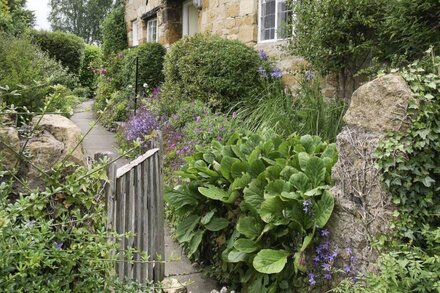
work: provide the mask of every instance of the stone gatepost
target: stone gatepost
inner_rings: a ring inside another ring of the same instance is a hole
[[[335,197],[335,207],[334,214],[329,222],[333,245],[338,248],[345,264],[351,264],[354,271],[363,273],[375,271],[379,252],[374,249],[372,241],[382,234],[388,234],[391,230],[392,215],[394,207],[391,203],[390,198],[380,181],[380,174],[374,166],[375,162],[374,154],[379,142],[388,131],[403,131],[410,125],[408,117],[408,103],[413,98],[410,88],[402,77],[398,75],[390,74],[374,80],[362,86],[353,94],[350,106],[344,118],[346,125],[337,138],[337,146],[339,154],[339,159],[332,171],[332,176],[335,182],[332,191]]]

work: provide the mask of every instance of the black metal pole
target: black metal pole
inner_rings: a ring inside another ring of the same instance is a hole
[[[139,66],[138,61],[138,57],[136,57],[136,61],[135,78],[135,100],[134,111],[134,115],[136,115],[138,98],[138,68]]]

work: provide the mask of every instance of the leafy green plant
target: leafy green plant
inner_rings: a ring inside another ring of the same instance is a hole
[[[126,26],[124,17],[125,13],[124,5],[118,5],[106,16],[102,23],[102,41],[103,53],[105,57],[115,54],[127,48],[128,44]]]
[[[324,227],[332,214],[334,202],[329,190],[331,168],[338,158],[335,145],[322,142],[320,138],[315,136],[289,136],[286,140],[268,132],[263,134],[232,135],[227,141],[220,142],[216,141],[206,148],[198,148],[194,154],[187,158],[187,164],[175,174],[182,178],[182,184],[166,194],[166,198],[175,226],[175,236],[194,260],[209,268],[210,274],[222,282],[245,288],[250,292],[280,292],[300,286],[302,279],[298,277],[297,272],[306,271],[304,253],[312,242],[317,230]]]
[[[94,45],[86,45],[84,52],[84,58],[81,67],[79,79],[82,86],[88,88],[92,93],[96,90],[98,78],[97,74],[95,73],[97,68],[100,68],[102,63],[102,52],[100,48]]]
[[[50,57],[60,62],[64,67],[68,68],[69,72],[79,76],[81,66],[84,56],[84,50],[85,44],[83,39],[73,34],[57,31],[53,32],[45,31],[32,31],[31,36],[34,43],[40,47],[43,51],[47,52]]]
[[[257,52],[239,41],[228,40],[217,36],[201,34],[181,39],[173,45],[166,56],[164,65],[165,81],[163,88],[164,96],[170,100],[190,100],[199,99],[217,107],[225,107],[243,98],[248,97],[259,90],[261,81],[258,74],[260,60]]]
[[[72,93],[69,89],[64,86],[60,85],[52,86],[52,93],[46,97],[45,102],[47,112],[58,112],[68,117],[72,116],[74,108],[79,102],[79,98]]]
[[[31,111],[37,111],[43,104],[46,96],[50,93],[52,85],[61,84],[66,86],[71,89],[74,88],[77,82],[77,78],[69,73],[56,61],[51,59],[36,46],[26,39],[15,38],[2,34],[0,36],[0,65],[0,86],[4,87],[6,86],[13,90],[20,90],[20,96],[11,96],[5,97],[4,101],[9,105],[13,104],[19,107],[26,107]]]
[[[149,42],[141,45],[135,48],[124,51],[124,57],[121,75],[124,79],[123,82],[123,86],[127,86],[130,85],[135,86],[136,58],[138,58],[138,88],[140,92],[144,87],[145,83],[147,89],[151,90],[159,85],[164,81],[163,70],[163,63],[166,50],[162,44]]]

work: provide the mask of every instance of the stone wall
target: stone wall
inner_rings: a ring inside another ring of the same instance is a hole
[[[374,153],[380,140],[390,131],[403,131],[408,127],[409,123],[407,112],[408,104],[412,96],[411,90],[403,78],[397,75],[386,75],[362,86],[354,92],[349,109],[344,117],[346,125],[336,139],[339,156],[337,164],[333,167],[332,176],[336,185],[331,189],[335,197],[335,211],[329,222],[333,244],[341,251],[351,250],[350,255],[342,253],[344,265],[350,263],[349,256],[356,256],[356,261],[352,264],[354,270],[358,272],[375,272],[379,252],[374,248],[373,241],[378,239],[381,234],[388,234],[391,230],[392,213],[394,208],[390,201],[390,197],[380,182],[379,173],[375,166],[375,160]]]

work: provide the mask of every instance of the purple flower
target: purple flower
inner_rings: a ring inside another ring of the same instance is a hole
[[[313,273],[309,273],[308,276],[309,280],[309,284],[312,286],[316,285],[315,275]]]
[[[195,120],[196,120],[197,123],[200,123],[201,119],[200,115],[199,117],[198,115]]]
[[[281,78],[282,76],[282,71],[278,68],[274,68],[271,73],[271,77],[277,79]]]
[[[104,68],[101,69],[101,74],[104,75],[108,74],[107,73],[107,70]]]
[[[267,78],[267,73],[265,69],[261,66],[259,66],[258,71],[258,73],[262,76],[260,77]]]
[[[351,256],[352,254],[352,248],[348,247],[349,248],[345,248],[347,249],[345,250],[348,256]]]
[[[222,141],[223,140],[222,136],[217,136],[217,141]]]
[[[158,87],[155,87],[152,92],[152,96],[153,98],[157,98],[160,94],[161,93],[161,89],[159,85]]]
[[[62,242],[58,243],[57,242],[53,242],[53,246],[57,249],[59,250],[62,249],[63,243]]]
[[[331,271],[331,267],[330,264],[326,263],[325,262],[322,266],[323,270],[328,272]]]
[[[324,273],[324,279],[328,280],[332,279],[332,275],[330,273],[326,273],[325,275]]]
[[[260,49],[258,53],[259,53],[259,56],[260,60],[267,60],[268,58],[268,57],[266,53],[263,49]]]
[[[325,237],[325,238],[329,236],[329,231],[326,229],[324,229],[320,231],[320,233],[321,237]]]
[[[303,203],[303,210],[306,214],[310,214],[311,210],[312,204],[311,200],[305,200]]]
[[[344,272],[348,274],[349,273],[351,272],[351,266],[347,265],[345,265],[344,268]]]
[[[305,79],[308,81],[314,80],[315,78],[315,72],[313,71],[307,70],[305,73]]]
[[[129,141],[133,141],[139,138],[142,139],[145,135],[149,135],[155,130],[159,129],[159,123],[155,116],[147,109],[144,107],[139,109],[136,115],[131,117],[126,124],[125,129],[125,138]]]

